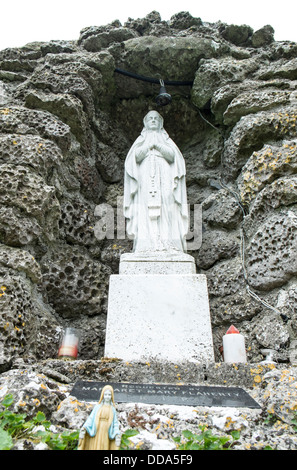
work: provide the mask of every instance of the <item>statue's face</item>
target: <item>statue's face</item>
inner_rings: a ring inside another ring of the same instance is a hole
[[[147,116],[145,122],[146,128],[150,130],[156,130],[160,129],[161,125],[161,120],[159,114],[156,112],[150,112]]]
[[[111,402],[112,394],[110,390],[106,390],[104,393],[104,400],[106,403],[110,403]]]

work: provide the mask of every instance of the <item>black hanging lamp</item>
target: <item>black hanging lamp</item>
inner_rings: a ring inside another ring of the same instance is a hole
[[[136,79],[152,83],[160,83],[161,87],[158,95],[155,100],[157,105],[162,106],[168,105],[172,100],[171,94],[168,94],[165,88],[164,81],[160,79],[153,78],[147,77],[130,72],[117,68],[116,67],[115,72]],[[166,80],[166,85],[171,86],[193,86],[193,81],[170,81]]]
[[[160,83],[161,87],[159,93],[160,94],[156,97],[156,101],[157,105],[162,106],[164,106],[168,104],[172,101],[172,99],[171,95],[167,93],[164,83],[164,81],[160,79]]]

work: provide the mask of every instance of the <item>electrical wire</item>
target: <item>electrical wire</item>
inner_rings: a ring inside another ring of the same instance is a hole
[[[193,85],[193,81],[178,81],[164,80],[147,77],[137,74],[123,70],[119,68],[115,68],[115,72],[138,80],[145,81],[151,83],[164,85],[169,86],[188,86],[192,87]],[[199,108],[195,106],[195,109],[197,109],[200,116],[206,123],[222,134],[222,132],[215,126],[206,119],[202,114]]]
[[[115,68],[115,72],[135,79],[152,83],[159,84],[160,84],[160,79],[150,78],[152,77],[147,77],[130,72],[117,68]],[[193,81],[179,81],[163,80],[165,86],[191,86],[193,85]]]
[[[240,237],[241,241],[240,254],[242,268],[243,272],[243,276],[246,284],[246,289],[249,295],[259,302],[267,308],[271,310],[276,314],[282,316],[282,314],[278,309],[274,307],[264,300],[262,299],[250,288],[247,274],[245,266],[245,244],[244,231],[241,225],[240,230]],[[244,209],[240,203],[239,198],[234,191],[230,190],[228,186],[224,184],[220,181],[225,189],[229,190],[229,191],[235,198],[237,203],[241,209],[243,213],[243,222],[246,215]]]

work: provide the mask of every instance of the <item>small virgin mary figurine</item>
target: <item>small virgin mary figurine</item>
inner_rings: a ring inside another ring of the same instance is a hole
[[[96,404],[81,430],[79,436],[78,450],[116,450],[119,448],[121,439],[114,400],[114,393],[113,389],[110,385],[106,385],[102,390],[98,404]]]

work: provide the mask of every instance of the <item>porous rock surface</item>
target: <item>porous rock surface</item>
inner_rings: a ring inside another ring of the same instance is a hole
[[[11,410],[15,413],[24,413],[31,419],[40,411],[52,422],[51,429],[54,434],[66,430],[76,431],[81,428],[94,406],[94,402],[83,401],[72,392],[73,385],[80,380],[87,381],[91,380],[105,383],[127,381],[131,383],[164,383],[177,385],[190,384],[217,387],[236,387],[246,391],[258,406],[257,407],[197,406],[154,405],[139,403],[116,403],[119,424],[121,433],[132,429],[138,431],[137,435],[130,439],[130,450],[170,451],[179,449],[174,439],[182,436],[183,431],[187,430],[197,434],[202,433],[201,429],[210,430],[215,437],[229,437],[232,450],[296,450],[297,444],[296,425],[293,421],[296,413],[296,388],[297,368],[273,364],[237,364],[215,363],[206,365],[185,363],[179,364],[151,362],[141,363],[127,363],[115,358],[100,360],[80,360],[74,361],[56,360],[46,360],[31,364],[20,359],[16,360],[10,370],[0,375],[0,399],[10,392],[15,397]],[[14,449],[22,450],[49,449],[45,444],[40,444],[29,438],[15,441]],[[233,431],[237,431],[236,439],[232,441],[231,436]]]
[[[67,326],[79,327],[81,333],[80,360],[99,360],[103,357],[109,275],[118,272],[120,254],[131,250],[131,241],[118,237],[123,189],[124,161],[129,148],[142,129],[142,119],[149,109],[157,109],[163,115],[166,130],[182,151],[186,160],[188,200],[192,210],[196,204],[202,204],[202,245],[189,253],[195,257],[198,272],[207,275],[216,362],[221,363],[222,337],[232,323],[245,337],[249,364],[263,361],[262,349],[274,349],[274,359],[279,365],[290,366],[296,355],[297,276],[296,255],[297,201],[296,192],[297,44],[289,41],[274,42],[272,26],[266,25],[256,32],[246,25],[211,24],[182,11],[164,22],[156,11],[141,19],[130,19],[123,25],[117,20],[106,26],[86,26],[77,40],[27,44],[22,47],[0,51],[0,352],[0,371],[7,375],[19,357],[26,362],[52,359],[57,356],[60,333]],[[192,86],[167,86],[173,99],[169,106],[158,108],[154,100],[160,89],[156,84],[134,79],[118,73],[118,69],[157,79],[192,82]],[[113,215],[105,237],[95,236],[103,214],[111,210]]]

